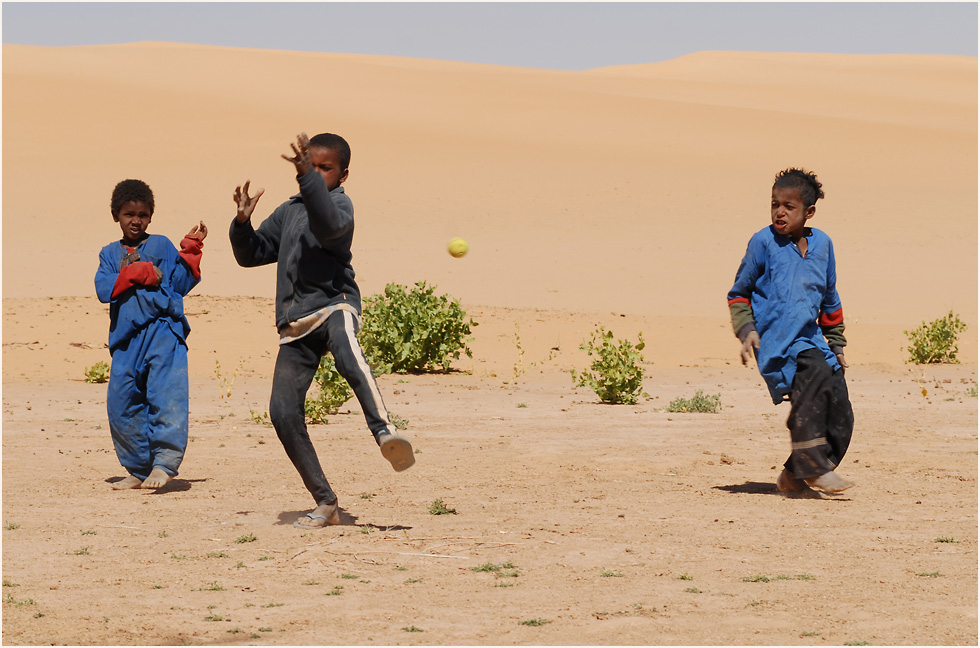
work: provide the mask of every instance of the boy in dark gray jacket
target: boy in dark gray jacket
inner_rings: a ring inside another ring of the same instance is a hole
[[[337,497],[326,480],[307,430],[305,419],[305,398],[323,354],[332,352],[338,372],[347,380],[363,410],[367,424],[382,452],[396,471],[403,471],[415,463],[411,442],[396,434],[373,375],[355,335],[361,326],[361,300],[350,259],[354,226],[352,202],[340,185],[347,179],[351,148],[341,136],[325,133],[309,139],[303,132],[292,146],[293,156],[281,156],[295,165],[300,192],[282,204],[255,230],[249,220],[264,189],[258,188],[254,196],[249,196],[249,180],[234,191],[237,213],[230,227],[230,238],[236,261],[245,268],[277,262],[276,323],[281,339],[274,375],[269,415],[287,454],[316,501],[317,508],[294,522],[299,527],[316,528],[340,522]]]

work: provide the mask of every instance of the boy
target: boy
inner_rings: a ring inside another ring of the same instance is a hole
[[[230,237],[236,261],[245,268],[277,262],[276,321],[281,341],[274,374],[269,414],[284,449],[316,501],[316,509],[296,520],[295,525],[304,528],[319,528],[340,522],[338,501],[324,474],[307,431],[305,419],[305,398],[322,356],[329,350],[335,359],[337,371],[349,382],[382,454],[399,473],[415,463],[411,442],[396,434],[367,361],[355,336],[360,328],[361,301],[352,266],[353,207],[341,184],[347,179],[351,148],[341,136],[325,133],[310,139],[303,132],[291,146],[295,156],[281,156],[295,166],[300,192],[282,204],[255,230],[249,220],[264,190],[260,188],[250,197],[248,180],[233,193],[238,212],[230,227]]]
[[[844,328],[842,307],[836,288],[836,267],[832,240],[822,231],[805,226],[815,213],[815,201],[825,196],[815,174],[792,167],[777,174],[772,190],[771,225],[755,234],[750,240],[728,298],[733,327],[742,344],[741,355],[743,366],[753,353],[775,404],[788,400],[792,403],[787,425],[791,431],[792,452],[776,482],[780,492],[802,492],[815,488],[832,494],[854,486],[834,472],[847,450],[853,429],[853,415],[844,378]]]
[[[186,339],[190,329],[183,312],[183,298],[201,280],[200,264],[207,228],[202,221],[184,237],[179,254],[167,237],[147,233],[154,209],[153,193],[143,181],[130,179],[117,184],[112,194],[110,207],[113,220],[120,225],[123,238],[104,247],[100,253],[100,265],[95,277],[96,292],[101,302],[110,304],[109,348],[111,356],[110,378],[107,390],[107,410],[111,434],[117,457],[130,475],[112,485],[114,489],[161,488],[176,476],[185,452],[188,436],[188,380]]]

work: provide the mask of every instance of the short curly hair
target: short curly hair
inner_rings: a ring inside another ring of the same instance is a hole
[[[142,201],[148,206],[151,217],[154,211],[154,200],[152,191],[146,183],[140,180],[132,179],[128,179],[120,182],[116,185],[112,193],[110,208],[112,216],[117,217],[121,209],[127,202],[134,201]]]
[[[773,188],[794,188],[799,190],[805,209],[814,205],[818,199],[824,198],[822,187],[815,174],[804,169],[788,168],[778,173],[774,178]]]
[[[338,157],[342,171],[349,168],[351,157],[351,150],[349,145],[344,138],[338,135],[330,133],[322,133],[311,137],[309,147],[322,147],[334,151]]]

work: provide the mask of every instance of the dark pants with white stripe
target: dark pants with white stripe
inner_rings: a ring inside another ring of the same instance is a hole
[[[841,462],[848,447],[853,432],[854,418],[843,370],[834,371],[827,362],[822,352],[816,349],[807,349],[797,356],[797,369],[790,398],[792,406],[787,422],[791,435],[792,453],[784,465],[797,479],[809,479],[834,470]]]
[[[278,436],[288,456],[299,473],[318,506],[324,504],[332,504],[338,500],[325,476],[308,433],[305,417],[305,399],[319,365],[321,357],[328,351],[333,355],[337,370],[349,383],[362,409],[368,426],[376,440],[380,433],[392,432],[390,420],[373,375],[356,338],[358,323],[350,312],[338,311],[329,316],[327,320],[305,337],[280,346],[275,368],[269,414]]]

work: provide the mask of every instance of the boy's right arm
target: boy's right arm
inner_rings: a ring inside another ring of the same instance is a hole
[[[760,337],[756,329],[754,316],[751,304],[751,298],[756,282],[764,269],[764,263],[752,239],[749,243],[748,247],[737,272],[734,284],[728,295],[728,301],[733,329],[735,334],[742,343],[741,354],[742,365],[746,365],[759,347]]]
[[[242,267],[253,267],[277,262],[281,230],[280,209],[276,209],[270,217],[263,221],[258,230],[254,229],[251,223],[251,216],[264,189],[258,188],[255,196],[249,196],[249,180],[242,186],[237,187],[233,197],[236,204],[236,215],[230,226],[229,235],[235,259]]]
[[[151,286],[158,285],[162,276],[160,270],[150,262],[144,261],[138,261],[127,265],[120,270],[116,270],[116,265],[110,257],[111,245],[109,249],[103,249],[100,253],[100,265],[95,277],[95,285],[98,298],[103,303],[108,303],[120,296],[130,288],[136,286]]]

